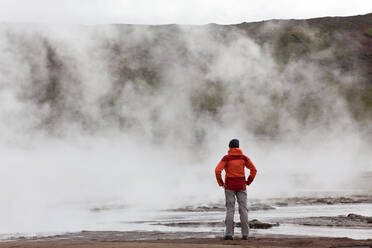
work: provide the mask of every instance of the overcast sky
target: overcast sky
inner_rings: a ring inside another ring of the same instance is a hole
[[[25,22],[70,23],[92,24],[113,23],[152,24],[167,24],[171,23],[192,24],[218,23],[222,24],[258,21],[270,19],[301,19],[328,16],[346,16],[364,14],[372,12],[372,0],[314,0],[310,1],[302,0],[187,0],[0,0],[0,22]]]

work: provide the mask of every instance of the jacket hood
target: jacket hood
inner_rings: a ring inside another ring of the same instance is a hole
[[[228,151],[228,155],[242,155],[243,153],[242,149],[238,148],[230,148]]]

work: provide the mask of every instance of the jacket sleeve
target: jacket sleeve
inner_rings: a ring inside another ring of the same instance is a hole
[[[219,186],[223,186],[224,184],[224,182],[223,182],[221,174],[223,169],[224,169],[226,165],[226,161],[222,160],[218,163],[218,164],[215,169],[215,173],[217,181],[219,185]]]
[[[252,179],[252,181],[255,177],[257,173],[257,169],[256,168],[252,162],[248,157],[245,164],[246,166],[250,171],[250,173],[249,177],[253,178]]]

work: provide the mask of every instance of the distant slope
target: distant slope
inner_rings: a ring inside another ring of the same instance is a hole
[[[368,120],[372,120],[372,13],[368,14],[348,17],[329,17],[301,20],[273,20],[251,23],[243,23],[235,26],[244,31],[248,36],[252,37],[261,44],[272,43],[277,51],[276,53],[278,61],[285,64],[289,58],[306,58],[318,63],[326,65],[332,64],[342,70],[351,72],[356,71],[361,73],[359,87],[350,88],[346,90],[345,95],[349,102],[352,112],[357,119],[362,119],[367,116],[369,116]],[[333,47],[333,58],[315,58],[310,55],[330,48]],[[316,32],[312,38],[308,32]]]
[[[0,87],[20,106],[16,109],[5,109],[7,113],[17,112],[25,121],[18,121],[29,128],[58,133],[67,126],[73,126],[88,132],[95,132],[103,129],[116,128],[124,132],[136,130],[157,141],[169,135],[199,143],[208,136],[212,124],[218,129],[233,128],[231,120],[248,135],[274,137],[286,136],[309,132],[317,129],[325,131],[348,128],[362,131],[371,137],[372,129],[372,13],[363,16],[343,17],[329,17],[304,20],[277,20],[231,25],[210,24],[201,26],[181,25],[148,26],[144,25],[58,26],[51,27],[33,24],[0,24],[0,64]],[[5,101],[2,106],[12,106]],[[179,132],[179,127],[184,127],[183,132]],[[27,114],[35,118],[26,118]]]
[[[356,51],[359,65],[364,69],[370,84],[372,84],[372,13],[368,14],[348,17],[329,17],[301,20],[274,20],[251,23],[244,23],[236,25],[236,27],[245,31],[250,36],[261,42],[269,42],[275,39],[286,40],[288,43],[280,43],[277,49],[285,49],[291,43],[297,43],[310,48],[308,49],[323,49],[335,45],[334,35],[342,36],[351,42],[355,41],[357,46],[349,49],[351,51],[344,50],[345,53],[349,52],[349,54],[345,54],[340,51],[341,54],[336,55],[340,64],[345,70],[352,69],[349,59]],[[306,35],[302,32],[307,29],[311,29],[319,31],[318,40],[310,41],[300,35]],[[266,32],[261,28],[266,25],[276,25],[277,29],[268,29]],[[322,46],[312,47],[317,42]],[[295,49],[288,52],[296,53]],[[342,49],[342,47],[337,48]]]

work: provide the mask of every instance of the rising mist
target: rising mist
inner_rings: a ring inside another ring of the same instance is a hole
[[[2,151],[0,173],[1,194],[3,198],[0,209],[9,225],[14,227],[21,224],[21,216],[27,216],[72,206],[86,206],[116,203],[132,208],[168,208],[217,201],[224,197],[214,177],[214,168],[227,150],[228,140],[239,137],[243,151],[251,158],[258,170],[256,180],[249,189],[249,197],[259,198],[298,195],[316,192],[336,192],[340,193],[369,192],[357,184],[361,173],[371,170],[370,142],[366,136],[371,130],[370,122],[361,122],[356,118],[344,93],[345,89],[360,87],[359,82],[366,79],[353,58],[345,70],[334,55],[338,45],[354,48],[354,42],[338,34],[333,36],[335,45],[320,47],[319,29],[306,26],[300,28],[300,39],[312,41],[319,45],[315,51],[299,45],[294,55],[287,55],[288,46],[279,46],[284,40],[274,38],[259,42],[266,33],[284,31],[285,24],[268,22],[253,33],[234,26],[207,25],[203,26],[148,26],[114,25],[90,27],[78,26],[16,25],[1,25],[0,32],[0,121],[0,144]]]

